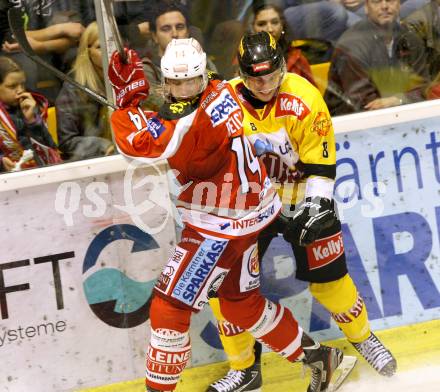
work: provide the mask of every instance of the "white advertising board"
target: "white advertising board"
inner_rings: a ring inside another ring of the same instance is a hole
[[[1,374],[0,391],[67,391],[141,377],[144,371],[144,353],[148,336],[148,312],[152,288],[162,266],[166,262],[169,250],[175,243],[175,226],[170,216],[167,177],[159,172],[163,167],[134,168],[109,174],[0,192],[0,234],[3,244],[0,259],[0,344]]]

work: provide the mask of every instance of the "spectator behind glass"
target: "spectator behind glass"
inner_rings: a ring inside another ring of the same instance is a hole
[[[168,43],[173,39],[194,37],[198,42],[203,43],[203,38],[200,29],[194,26],[189,26],[189,21],[188,16],[181,4],[175,1],[163,0],[158,3],[151,16],[152,20],[150,26],[152,37],[157,46],[157,57],[154,62],[160,67],[160,59],[162,56]],[[216,68],[215,65],[208,58],[208,69],[215,72]]]
[[[143,63],[144,72],[150,84],[150,94],[147,100],[144,102],[143,107],[152,110],[157,110],[164,102],[164,97],[162,91],[162,84],[160,64],[160,60],[169,42],[173,39],[187,38],[193,35],[188,26],[188,19],[183,9],[178,3],[171,1],[164,1],[157,4],[155,9],[152,11],[150,27],[153,40],[157,46],[157,52],[151,60],[145,57],[142,59]],[[215,65],[207,58],[207,68],[212,71],[216,71]]]
[[[297,48],[291,43],[287,42],[285,31],[285,21],[281,10],[277,6],[269,4],[263,4],[254,8],[254,18],[252,24],[252,28],[254,32],[266,31],[274,37],[283,51],[286,62],[287,71],[295,73],[305,78],[313,84],[316,85],[311,72],[310,66],[306,58],[302,54],[301,50]]]
[[[56,108],[59,144],[65,158],[71,160],[78,160],[112,154],[114,152],[107,113],[107,107],[98,103],[69,83],[65,82],[56,101]],[[104,78],[103,76],[102,61],[97,22],[92,22],[83,33],[79,44],[77,56],[74,62],[72,73],[75,81],[105,96]]]
[[[130,48],[137,48],[139,44],[141,47],[145,45],[145,40],[149,38],[149,25],[148,21],[151,10],[154,6],[154,2],[159,0],[152,0],[144,1],[138,0],[136,1],[113,1],[113,12],[120,32],[123,39],[129,42]],[[90,0],[74,0],[79,3],[78,5],[81,19],[85,26],[97,20],[94,1]]]
[[[160,64],[160,60],[164,52],[166,47],[171,40],[175,38],[189,38],[189,31],[187,25],[187,20],[183,12],[178,4],[173,2],[158,2],[152,12],[151,17],[150,29],[153,40],[157,47],[151,61],[147,57],[142,58],[144,71],[145,74],[150,83],[150,94],[147,100],[144,104],[144,107],[153,110],[157,110],[164,102],[164,97],[162,91],[162,85]]]
[[[48,102],[42,95],[26,91],[24,86],[26,78],[22,68],[9,58],[0,55],[0,172],[17,171],[25,168],[36,167],[61,162],[56,146],[46,127],[45,120],[47,113]]]
[[[423,42],[405,26],[401,26],[398,21],[400,5],[399,0],[366,0],[367,19],[359,22],[346,31],[338,42],[332,58],[329,74],[329,83],[333,90],[326,89],[325,99],[333,116],[365,110],[371,110],[390,107],[423,100],[423,91],[426,87],[428,76],[425,52]]]
[[[172,39],[185,38],[189,38],[189,32],[187,24],[187,19],[180,7],[176,4],[172,2],[165,2],[163,3],[159,3],[155,13],[153,15],[153,22],[151,26],[152,37],[158,48],[158,55],[160,59],[163,55],[166,47]]]
[[[287,25],[292,33],[292,39],[318,39],[335,42],[347,28],[348,15],[346,10],[343,5],[333,1],[323,0],[286,0],[284,14]]]
[[[431,0],[431,2],[427,4],[407,17],[403,22],[406,25],[422,40],[423,40],[427,54],[430,75],[431,79],[435,79],[440,71],[440,7],[439,9],[440,0]]]
[[[64,71],[69,68],[73,57],[71,52],[77,45],[84,28],[80,21],[76,0],[61,0],[49,2],[28,0],[0,0],[0,19],[2,23],[0,30],[1,53],[11,58],[20,64],[28,78],[27,83],[28,88],[43,92],[49,99],[54,100],[59,90],[59,82],[54,75],[25,56],[19,45],[14,39],[7,23],[7,12],[9,8],[16,7],[23,8],[28,17],[26,36],[33,50],[50,63]]]
[[[350,27],[359,21],[366,18],[365,7],[365,0],[335,0],[335,2],[342,4],[346,10],[348,15],[347,26]],[[428,0],[405,0],[401,1],[400,12],[400,18],[402,19],[407,17],[416,10],[422,7],[430,1]]]
[[[217,1],[193,0],[190,2],[190,17],[191,23],[199,28],[203,33],[210,57],[215,63],[220,74],[227,79],[234,77],[237,71],[237,65],[232,63],[236,56],[236,51],[241,38],[248,27],[243,21],[248,19],[248,12],[252,7],[252,0],[229,0]]]

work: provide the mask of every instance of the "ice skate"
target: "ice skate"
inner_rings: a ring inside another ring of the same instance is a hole
[[[393,376],[396,371],[397,367],[397,363],[395,359],[391,353],[382,343],[376,336],[375,334],[371,332],[370,336],[362,342],[358,343],[351,343],[355,348],[367,361],[379,374],[389,377]]]
[[[206,392],[260,392],[262,384],[261,365],[259,361],[245,370],[238,370],[230,369],[226,376],[209,386]]]
[[[212,384],[208,388],[205,392],[260,392],[262,384],[261,361],[262,346],[260,342],[255,341],[254,347],[255,361],[254,365],[244,370],[238,370],[230,369],[226,376]]]
[[[305,366],[311,368],[311,381],[306,392],[333,392],[337,390],[353,368],[356,362],[355,357],[347,357],[345,360],[342,351],[336,348],[328,347],[315,342],[305,334],[303,333],[302,342],[305,358],[302,360]]]

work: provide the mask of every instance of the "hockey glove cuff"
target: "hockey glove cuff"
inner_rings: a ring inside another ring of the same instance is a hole
[[[314,197],[309,197],[296,206],[293,217],[289,220],[283,233],[283,236],[285,240],[295,245],[306,246],[318,239],[321,232],[331,227],[336,221],[338,219],[332,205],[332,201],[326,198]]]

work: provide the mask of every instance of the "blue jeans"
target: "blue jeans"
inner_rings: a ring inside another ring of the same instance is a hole
[[[323,0],[317,2],[304,4],[288,7],[284,12],[285,19],[293,35],[292,39],[300,39],[311,38],[322,39],[335,42],[346,29],[348,16],[346,10],[342,5]]]

